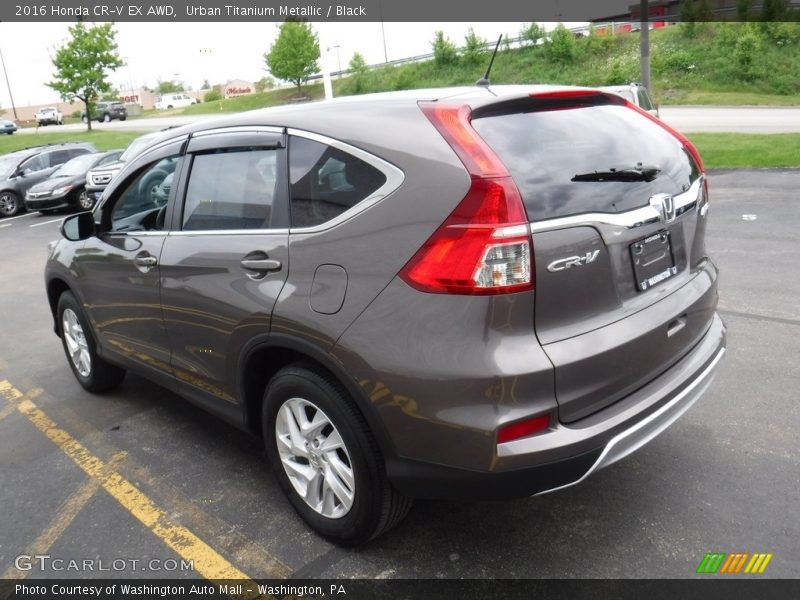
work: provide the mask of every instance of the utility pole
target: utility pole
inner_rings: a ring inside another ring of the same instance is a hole
[[[649,13],[648,0],[640,0],[640,42],[641,82],[650,92],[650,58],[649,35]]]
[[[3,56],[1,48],[0,51],[0,63],[2,63],[3,70],[7,85],[7,87],[14,115],[14,120],[17,121],[18,119],[11,89]]]

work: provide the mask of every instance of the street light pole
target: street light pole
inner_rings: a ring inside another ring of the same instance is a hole
[[[640,0],[640,49],[641,73],[642,85],[650,91],[650,66],[649,29],[649,13],[648,0]]]
[[[18,119],[9,80],[2,52],[0,48],[0,61],[2,64],[4,74],[11,103],[15,121],[19,120]]]

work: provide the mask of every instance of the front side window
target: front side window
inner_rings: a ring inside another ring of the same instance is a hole
[[[170,190],[166,182],[172,182],[172,176],[176,168],[179,156],[171,156],[158,161],[145,168],[125,186],[124,190],[114,204],[111,213],[111,230],[120,232],[125,231],[142,231],[163,229],[166,206]]]
[[[226,148],[194,156],[188,182],[182,223],[184,230],[225,230],[256,229],[269,227],[277,183],[277,150],[254,147],[240,148]]]
[[[50,153],[42,153],[32,158],[21,165],[22,174],[28,174],[40,171],[50,167]]]
[[[289,154],[291,189],[291,218],[292,226],[301,228],[319,225],[331,220],[370,196],[386,182],[386,176],[378,169],[358,158],[341,150],[316,141],[298,137],[292,137]]]

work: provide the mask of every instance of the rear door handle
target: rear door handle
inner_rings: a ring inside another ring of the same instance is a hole
[[[282,266],[280,261],[272,259],[243,259],[240,263],[245,269],[262,272],[269,271],[275,271],[280,270],[281,266]]]

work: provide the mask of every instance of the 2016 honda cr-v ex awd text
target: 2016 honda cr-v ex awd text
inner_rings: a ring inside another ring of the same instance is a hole
[[[131,370],[160,383],[237,426],[262,437],[275,474],[297,512],[318,532],[342,544],[361,544],[400,521],[414,498],[513,498],[571,486],[647,443],[681,416],[707,389],[725,350],[725,328],[717,314],[717,271],[703,244],[710,203],[702,160],[688,139],[615,95],[585,88],[498,86],[395,93],[257,111],[165,131],[115,177],[95,210],[66,218],[46,268],[47,295],[69,364],[81,385],[93,393],[111,389]]]

